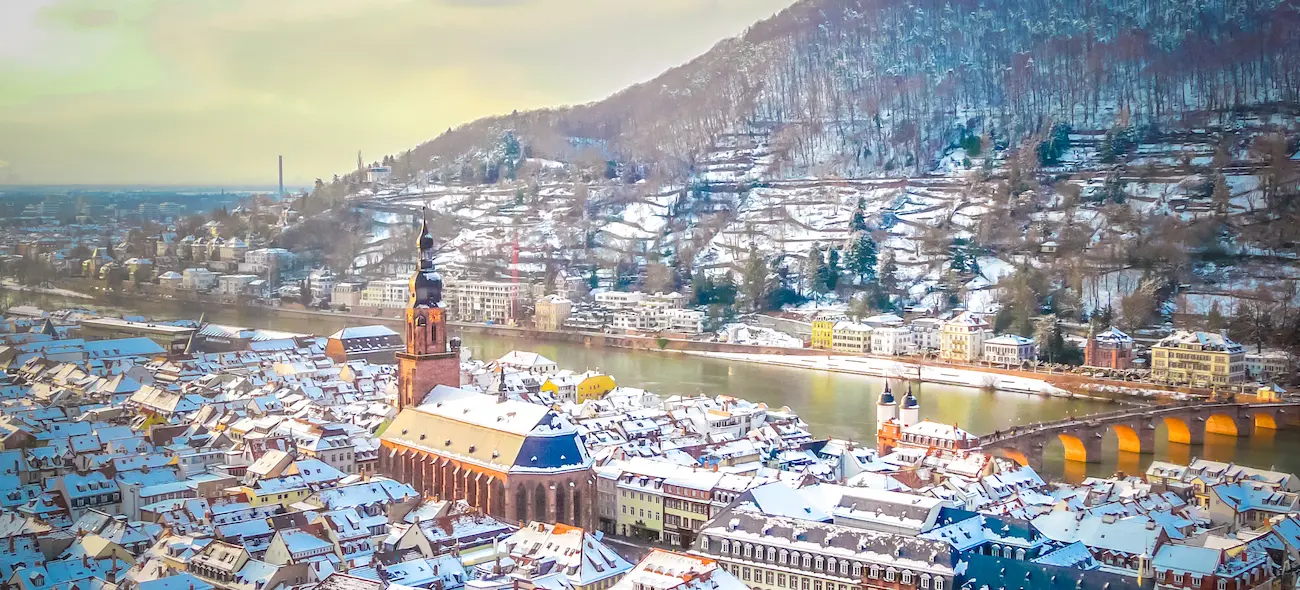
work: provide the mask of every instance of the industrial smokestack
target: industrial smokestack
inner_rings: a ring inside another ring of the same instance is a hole
[[[285,195],[284,190],[284,180],[283,175],[284,171],[283,162],[283,156],[279,154],[278,158],[279,170],[278,178],[279,182],[278,183],[279,195],[280,199],[283,199]]]

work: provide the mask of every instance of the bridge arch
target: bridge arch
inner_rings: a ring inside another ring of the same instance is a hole
[[[1110,429],[1116,434],[1118,441],[1118,450],[1122,452],[1137,453],[1139,454],[1144,452],[1149,453],[1154,452],[1153,444],[1150,441],[1145,447],[1142,443],[1143,433],[1139,432],[1140,426],[1136,426],[1129,424],[1113,424]]]
[[[1173,416],[1165,416],[1163,419],[1167,429],[1167,438],[1169,442],[1190,445],[1194,442],[1192,429],[1188,422],[1181,417]]]
[[[1277,430],[1281,428],[1281,423],[1277,420],[1277,416],[1273,412],[1264,410],[1252,412],[1252,419],[1254,427],[1258,429]]]
[[[1209,416],[1205,419],[1205,432],[1208,434],[1217,434],[1235,437],[1249,435],[1248,431],[1244,434],[1238,426],[1238,421],[1235,417],[1221,413],[1216,413]]]
[[[1057,435],[1063,446],[1065,460],[1069,461],[1085,463],[1091,461],[1095,462],[1100,460],[1100,453],[1098,448],[1093,453],[1089,453],[1089,446],[1095,447],[1100,445],[1090,445],[1086,437],[1082,437],[1072,434],[1062,432]]]

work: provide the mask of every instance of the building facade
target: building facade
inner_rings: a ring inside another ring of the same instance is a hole
[[[940,357],[945,360],[960,362],[974,362],[982,358],[984,341],[992,335],[989,323],[979,316],[967,311],[944,323],[940,333]]]
[[[1178,331],[1161,340],[1152,347],[1152,378],[1161,382],[1177,385],[1188,385],[1196,387],[1208,387],[1223,386],[1245,381],[1245,351],[1243,347],[1222,334],[1202,332]]]
[[[1017,366],[1025,362],[1031,361],[1036,358],[1036,346],[1032,339],[1016,335],[1003,335],[983,340],[983,359],[990,363],[1011,366]]]
[[[1102,332],[1094,334],[1090,332],[1089,338],[1085,346],[1085,366],[1123,370],[1132,368],[1134,357],[1134,340],[1125,333],[1112,327]]]
[[[520,288],[518,284],[507,282],[477,281],[458,281],[446,285],[447,307],[451,317],[459,321],[474,322],[486,322],[502,324],[511,324],[515,322],[519,304]]]

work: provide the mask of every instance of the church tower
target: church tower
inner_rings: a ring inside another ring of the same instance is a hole
[[[460,387],[459,338],[448,338],[445,322],[445,309],[442,304],[443,281],[434,268],[434,247],[426,219],[422,224],[417,246],[419,253],[419,266],[410,280],[409,297],[405,320],[405,350],[396,354],[398,367],[398,410],[419,405],[427,393],[438,385]]]

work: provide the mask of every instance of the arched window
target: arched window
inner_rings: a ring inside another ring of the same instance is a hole
[[[818,571],[825,570],[825,559],[821,556],[817,556],[815,559],[815,566]]]
[[[904,584],[911,584],[913,575],[911,571],[905,570],[902,573],[901,582]]]
[[[870,578],[880,578],[880,568],[876,565],[873,564],[870,568]]]
[[[935,577],[933,586],[934,590],[944,590],[944,578]]]
[[[886,570],[885,575],[885,580],[890,582],[895,581],[897,576],[897,572],[898,571],[891,567]]]
[[[1011,558],[1012,554],[1012,548],[1009,546],[1003,548],[1003,551],[1002,556],[1005,558]]]
[[[856,578],[860,578],[862,575],[862,571],[863,565],[859,562],[854,562],[852,568],[852,575]]]
[[[1024,560],[1026,555],[1024,548],[1020,548],[1015,551],[1017,561],[1018,560]]]
[[[743,547],[743,555],[746,559],[752,557],[752,552],[753,546],[747,543]]]
[[[775,561],[775,557],[776,551],[774,547],[768,547],[766,550],[766,561],[771,562]]]
[[[788,553],[785,549],[781,549],[779,553],[779,563],[783,565],[788,564],[788,557],[789,557]]]
[[[810,569],[812,561],[810,554],[804,554],[802,557],[802,567],[805,569]]]
[[[728,539],[722,539],[720,545],[720,551],[723,553],[730,553],[731,543]]]
[[[839,561],[840,576],[849,576],[849,562],[846,560]]]
[[[928,589],[930,586],[930,578],[929,574],[923,573],[920,577],[920,588],[924,589]]]

